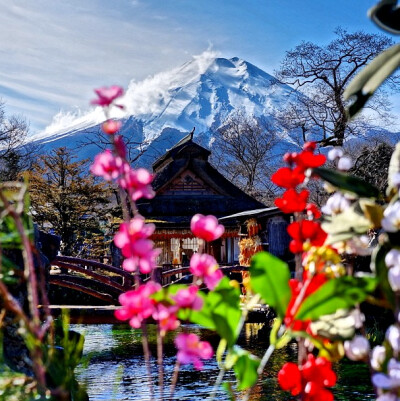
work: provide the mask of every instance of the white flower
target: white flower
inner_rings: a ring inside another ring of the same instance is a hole
[[[350,206],[350,202],[344,195],[339,192],[337,192],[331,196],[327,201],[325,205],[321,208],[321,210],[324,214],[328,215],[341,213],[342,212]]]
[[[395,232],[399,230],[400,228],[400,202],[398,201],[393,204],[389,205],[385,210],[384,213],[384,217],[381,222],[383,229],[388,232]]]
[[[400,386],[400,363],[393,358],[388,362],[388,374],[379,373],[372,376],[372,382],[376,387],[387,390],[399,388]]]
[[[353,166],[353,162],[351,158],[346,156],[344,156],[339,159],[338,164],[337,166],[339,170],[344,171],[348,171]]]
[[[391,177],[391,184],[395,187],[400,188],[400,172],[398,172],[394,174]]]
[[[386,254],[385,259],[385,263],[388,268],[394,267],[396,266],[400,266],[400,251],[396,249],[392,249]]]
[[[328,159],[332,161],[336,160],[338,158],[342,157],[344,153],[342,148],[338,147],[336,147],[332,149],[328,152]]]
[[[377,371],[381,370],[382,365],[386,357],[386,351],[384,346],[377,346],[373,348],[371,355],[371,360],[370,360],[372,368]]]
[[[349,254],[354,254],[362,256],[366,256],[371,254],[374,248],[370,247],[370,242],[371,242],[369,237],[365,235],[363,235],[359,237],[354,237],[350,240],[346,241],[346,247],[345,252]]]
[[[388,272],[388,279],[391,287],[394,292],[395,290],[395,292],[400,290],[400,266],[395,266],[391,268],[390,268]]]
[[[397,401],[399,400],[395,394],[391,393],[385,393],[381,395],[375,400],[378,401]]]
[[[345,341],[344,346],[345,351],[348,358],[354,361],[364,360],[368,354],[370,350],[370,346],[368,341],[365,337],[360,335],[356,335],[351,341]]]
[[[400,329],[399,327],[395,325],[391,325],[387,330],[385,336],[386,340],[389,342],[394,352],[398,353],[400,350]]]

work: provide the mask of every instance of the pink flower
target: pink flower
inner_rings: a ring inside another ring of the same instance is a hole
[[[153,249],[153,242],[149,240],[139,240],[136,242],[145,245],[146,252],[142,251],[139,253],[128,258],[123,261],[122,266],[124,270],[131,272],[137,271],[138,267],[142,274],[150,274],[157,264],[157,258],[162,250],[158,248]]]
[[[159,302],[151,316],[159,323],[160,330],[165,334],[165,332],[174,330],[178,328],[180,324],[180,322],[177,318],[175,313],[177,309],[172,305],[165,305]]]
[[[124,94],[124,91],[122,87],[115,85],[114,85],[110,87],[102,87],[94,90],[98,97],[98,98],[91,101],[91,104],[96,105],[98,105],[104,107],[110,106],[114,101],[116,99],[120,97]],[[123,107],[119,105],[115,105],[118,107],[123,108]]]
[[[191,258],[190,263],[190,272],[195,276],[202,278],[207,287],[211,290],[215,288],[223,276],[221,270],[219,270],[218,265],[215,259],[211,255],[205,254],[199,254],[195,253]]]
[[[123,163],[122,159],[113,155],[111,151],[107,149],[103,152],[96,155],[93,163],[90,168],[90,170],[94,175],[103,177],[105,180],[110,181],[117,178],[120,174]]]
[[[138,289],[129,291],[120,295],[119,297],[119,301],[123,308],[115,311],[116,318],[123,321],[128,320],[130,325],[135,328],[139,328],[143,320],[151,316],[155,311],[156,301],[150,298],[150,296],[161,289],[160,285],[151,281],[141,286]]]
[[[191,224],[191,230],[195,236],[202,239],[206,241],[213,241],[221,237],[225,230],[223,225],[218,224],[218,221],[216,217],[211,215],[205,216],[201,214],[197,214],[192,217]]]
[[[182,364],[193,364],[196,370],[201,370],[203,367],[203,362],[199,359],[210,359],[213,355],[213,350],[211,346],[208,342],[204,341],[200,341],[199,337],[195,334],[191,333],[182,333],[177,335],[175,339],[175,344],[178,350],[177,356],[177,360]]]
[[[127,154],[126,150],[126,146],[121,135],[115,135],[114,138],[114,147],[117,153],[121,158],[125,159]]]
[[[122,177],[120,178],[119,183],[122,188],[127,189],[133,201],[135,201],[140,198],[152,199],[156,194],[150,185],[154,177],[154,176],[144,168],[140,168],[135,170],[127,166]]]
[[[107,134],[112,135],[119,131],[122,125],[123,124],[119,121],[111,119],[109,119],[103,123],[101,127],[104,133],[105,132]]]
[[[140,271],[145,274],[150,273],[156,265],[156,259],[161,251],[160,249],[154,249],[152,241],[148,239],[153,233],[155,229],[154,224],[145,224],[145,219],[141,216],[137,216],[128,223],[121,223],[119,230],[114,237],[114,242],[117,247],[121,249],[123,256],[128,259],[123,260],[123,269],[129,271],[135,271],[139,268]]]
[[[179,290],[175,295],[170,297],[175,301],[178,308],[188,308],[194,310],[200,310],[203,305],[203,301],[201,297],[197,295],[199,288],[193,285],[187,288]]]

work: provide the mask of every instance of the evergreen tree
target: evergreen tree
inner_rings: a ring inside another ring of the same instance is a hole
[[[92,237],[95,232],[99,233],[99,223],[103,219],[108,210],[110,192],[105,183],[97,183],[95,178],[88,172],[88,160],[76,161],[70,150],[64,147],[53,150],[51,154],[39,156],[38,161],[28,173],[33,219],[40,227],[46,231],[53,229],[56,234],[60,236],[63,244],[63,255],[72,255],[77,253],[79,245],[85,238]]]

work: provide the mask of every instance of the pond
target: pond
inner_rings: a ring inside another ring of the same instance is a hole
[[[86,335],[84,352],[87,362],[80,365],[76,370],[77,380],[85,385],[91,401],[149,400],[145,366],[142,354],[141,332],[124,325],[75,325],[71,328]],[[375,399],[370,382],[368,369],[363,365],[345,360],[335,366],[338,377],[338,384],[334,387],[335,400],[343,400],[362,401]],[[219,369],[214,359],[205,363],[203,371],[197,372],[190,366],[182,366],[174,399],[179,400],[205,400],[209,396]],[[250,396],[250,401],[281,401],[291,399],[289,394],[280,390],[276,380],[277,373],[285,360],[294,360],[296,356],[296,344],[291,344],[284,349],[275,351],[266,368]],[[260,357],[268,344],[268,333],[260,325],[246,324],[238,344]],[[167,338],[165,350],[166,401],[169,393],[168,386],[172,376],[176,352],[172,335]],[[218,337],[210,331],[191,325],[189,329],[211,343],[215,350],[218,343]],[[149,333],[152,355],[156,354],[154,327],[150,326]],[[230,399],[222,388],[218,392],[216,398],[219,401]],[[225,377],[225,381],[235,383],[233,372],[228,372]],[[151,367],[156,381],[158,367],[154,358]],[[243,399],[244,395],[238,394],[238,400]]]

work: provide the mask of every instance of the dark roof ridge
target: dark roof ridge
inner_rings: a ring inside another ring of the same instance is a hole
[[[194,145],[198,148],[208,157],[211,153],[210,151],[194,141],[193,138],[195,127],[193,130],[176,144],[172,148],[168,149],[166,153],[155,161],[152,166],[154,172],[156,173],[164,167],[169,159],[173,160],[176,155],[180,154],[180,151],[189,145]]]

